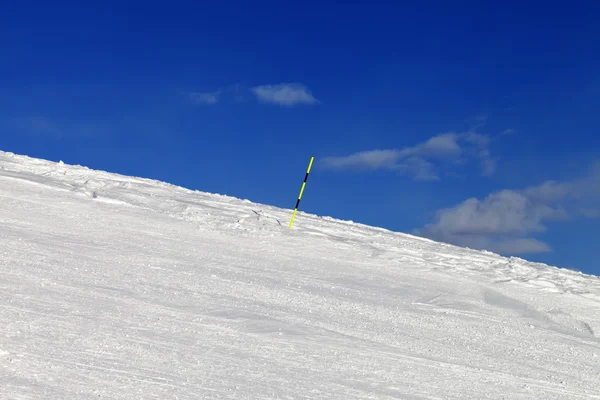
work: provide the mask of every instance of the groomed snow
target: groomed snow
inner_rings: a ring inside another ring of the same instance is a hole
[[[193,191],[154,181],[123,176],[0,152],[0,399],[503,399],[600,399],[600,280],[595,276],[456,247],[382,229],[299,213],[293,230],[288,228],[290,211],[223,196]]]

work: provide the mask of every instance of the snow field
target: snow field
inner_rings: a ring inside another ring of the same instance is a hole
[[[600,399],[600,280],[596,277],[512,258],[455,247],[403,234],[300,212],[292,230],[287,227],[292,212],[229,197],[197,192],[154,181],[122,176],[0,152],[0,399],[536,399]]]

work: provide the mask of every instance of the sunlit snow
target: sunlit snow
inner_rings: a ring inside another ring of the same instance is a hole
[[[117,175],[0,152],[0,399],[462,399],[600,399],[600,281],[597,277],[488,253],[459,248],[377,228],[299,213],[293,229],[287,227],[292,212],[229,197],[189,190],[156,181]]]

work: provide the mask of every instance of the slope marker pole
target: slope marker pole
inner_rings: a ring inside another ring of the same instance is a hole
[[[288,228],[292,228],[297,212],[306,184],[311,168],[313,164],[314,159],[313,155],[310,160],[308,168],[301,188],[300,193],[298,197],[296,205],[294,209],[293,214]]]

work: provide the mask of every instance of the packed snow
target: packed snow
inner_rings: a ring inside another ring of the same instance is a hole
[[[129,177],[0,152],[0,399],[376,399],[600,399],[600,279],[595,276],[435,242],[405,234],[299,212],[293,230],[288,227],[291,211],[219,195],[199,192],[151,180]]]

